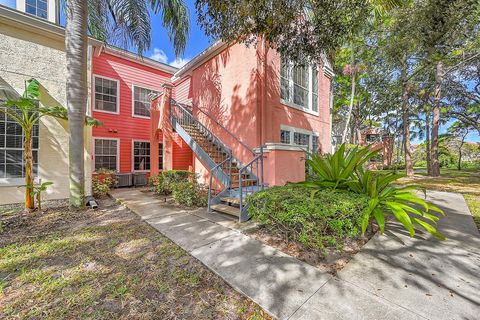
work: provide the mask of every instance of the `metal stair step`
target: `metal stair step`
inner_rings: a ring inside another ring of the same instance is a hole
[[[211,209],[215,211],[231,215],[237,217],[241,216],[240,215],[240,209],[237,207],[230,206],[225,204],[214,204],[216,205],[211,205]]]
[[[225,203],[231,204],[240,205],[240,199],[236,197],[224,197],[220,198],[221,201]]]

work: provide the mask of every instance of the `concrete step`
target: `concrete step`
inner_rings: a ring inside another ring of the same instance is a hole
[[[216,205],[211,205],[211,209],[215,211],[238,217],[240,216],[240,209],[237,207],[230,206],[225,204],[214,204]]]

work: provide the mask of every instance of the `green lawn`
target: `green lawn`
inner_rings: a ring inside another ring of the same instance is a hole
[[[420,185],[428,189],[452,192],[462,193],[471,211],[475,221],[480,230],[480,170],[476,169],[468,170],[441,169],[441,177],[429,177],[424,173],[420,172],[416,174],[414,178],[403,178],[398,181],[403,185],[412,184]]]
[[[269,319],[258,306],[238,293],[186,252],[138,218],[135,214],[116,204],[111,203],[103,209],[73,212],[66,209],[52,209],[46,212],[23,215],[16,210],[5,210],[1,211],[0,246],[0,318],[19,319],[111,319],[115,318],[156,319]]]

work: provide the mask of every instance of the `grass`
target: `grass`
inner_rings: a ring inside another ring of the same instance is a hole
[[[111,203],[101,210],[73,211],[63,208],[50,210],[45,213],[23,214],[9,209],[8,215],[1,215],[0,246],[0,318],[43,319],[60,319],[64,318],[95,319],[129,318],[142,319],[269,319],[258,306],[232,289],[221,279],[179,247],[142,221],[134,214],[121,206]]]
[[[414,184],[419,185],[431,190],[454,192],[463,194],[478,227],[480,231],[480,170],[476,169],[465,170],[445,169],[441,169],[441,177],[428,177],[424,172],[416,173],[415,178],[403,178],[398,181],[401,185]]]

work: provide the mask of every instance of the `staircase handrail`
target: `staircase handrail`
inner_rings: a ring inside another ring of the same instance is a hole
[[[229,177],[231,177],[231,163],[232,157],[230,153],[227,158],[223,161],[215,166],[210,172],[209,182],[208,197],[208,205],[207,212],[211,212],[211,200],[212,194],[211,196],[212,190],[212,180],[214,172],[219,168],[220,168],[228,161],[230,162],[229,169],[230,167]],[[228,188],[231,186],[226,186],[224,187]]]
[[[256,155],[255,151],[242,141],[228,129],[212,116],[207,112],[203,110],[200,107],[196,106],[198,110],[205,115],[212,121],[221,128],[233,138],[250,152],[254,155]],[[182,105],[185,107],[192,107],[185,104],[180,103],[176,103]]]
[[[193,116],[192,112],[187,109],[191,108],[192,107],[178,102],[173,99],[171,99],[171,103],[191,115],[192,120],[197,124],[202,127],[202,129],[206,131],[210,136],[211,138],[217,142],[219,142],[217,144],[222,146],[222,147],[226,149],[227,153],[231,156],[232,152],[233,151],[215,135],[204,125],[197,119]],[[170,114],[172,115],[172,113],[170,110]]]
[[[251,168],[250,172],[253,174],[253,164],[257,161],[257,175],[255,175],[257,182],[257,186],[262,190],[264,189],[263,172],[263,161],[264,157],[263,150],[263,146],[260,147],[260,153],[253,159],[248,163],[240,168],[238,172],[239,174],[239,181],[240,213],[241,215],[240,220],[243,221],[247,219],[244,212],[243,195],[243,190],[244,188],[242,182],[242,176],[244,171],[248,171],[247,170],[250,166]],[[248,184],[245,188],[248,197]],[[258,170],[261,170],[259,175]],[[255,186],[250,187],[253,189]]]

